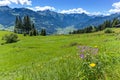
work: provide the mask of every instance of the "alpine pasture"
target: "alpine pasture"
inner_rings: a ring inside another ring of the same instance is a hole
[[[3,35],[11,33],[11,32],[4,31],[0,31],[0,44],[1,42],[0,49],[0,80],[119,80],[120,78],[120,29],[118,28],[111,29],[115,31],[115,33],[104,33],[104,31],[97,32],[93,33],[83,34],[60,35],[37,36],[32,36],[34,37],[28,36],[24,37],[23,35],[18,34],[19,37],[19,41],[15,43],[6,44],[2,45],[5,41],[1,40]],[[98,50],[94,57],[98,57],[96,58],[90,58],[90,60],[89,61],[85,60],[84,59],[85,54],[88,53],[88,56],[90,51],[86,51],[84,55],[82,55],[84,54],[80,51],[79,46],[84,46],[89,47],[92,49],[97,48]],[[82,65],[86,65],[88,67],[83,67]],[[84,71],[87,70],[86,72]]]

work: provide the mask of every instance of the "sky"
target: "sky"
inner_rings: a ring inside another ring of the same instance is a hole
[[[18,7],[25,7],[35,11],[40,11],[38,10],[42,11],[47,10],[51,10],[56,12],[69,14],[72,13],[85,13],[91,15],[107,15],[115,13],[120,13],[120,0],[0,0],[0,6],[5,6],[7,5],[13,8]]]

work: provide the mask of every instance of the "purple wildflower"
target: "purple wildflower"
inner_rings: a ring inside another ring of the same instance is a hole
[[[96,55],[97,54],[99,49],[98,48],[94,48],[87,46],[78,46],[79,51],[80,55],[80,58],[85,58],[87,54],[88,55]]]
[[[84,58],[84,54],[80,54],[80,58],[84,59],[82,58]]]

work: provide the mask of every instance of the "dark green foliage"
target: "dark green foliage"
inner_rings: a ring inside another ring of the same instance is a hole
[[[35,36],[39,35],[38,34],[38,32],[35,28],[34,24],[32,24],[32,34]]]
[[[18,24],[19,20],[17,15],[15,22],[14,32],[17,33],[18,26],[20,26]]]
[[[41,29],[41,34],[42,36],[46,36],[46,29]]]
[[[84,29],[84,33],[91,33],[93,29],[93,27],[92,26],[88,26],[90,27],[87,27]]]
[[[3,36],[2,39],[3,40],[7,41],[5,42],[7,43],[11,43],[19,41],[18,40],[18,36],[16,34],[12,33],[11,34],[7,35],[9,34]]]
[[[112,22],[112,27],[115,27],[115,25],[120,24],[120,20],[116,18],[114,18]]]
[[[31,21],[29,16],[28,15],[24,17],[23,22],[24,32],[25,30],[28,35],[29,31],[33,28],[32,27]]]
[[[20,16],[17,16],[16,18],[14,32],[17,33],[24,34],[25,37],[28,33],[31,37],[32,35],[36,36],[38,34],[36,29],[35,28],[34,24],[32,23],[29,16],[27,15],[28,16],[24,16],[23,21]]]
[[[23,26],[23,24],[20,16],[17,16],[16,18],[14,31],[16,33],[22,33],[23,31],[22,32]]]
[[[112,31],[112,30],[108,28],[109,29],[107,29],[103,32],[108,33],[114,33],[114,31]]]
[[[85,33],[89,33],[103,30],[107,28],[111,28],[116,26],[116,25],[120,24],[120,20],[117,18],[113,19],[112,21],[108,20],[104,21],[104,23],[97,26],[90,26],[83,29],[75,30],[77,31],[70,32],[70,34],[76,34]],[[114,32],[110,30],[106,30],[105,33],[112,33]]]
[[[111,29],[112,25],[112,24],[110,20],[107,20],[106,23],[106,27],[110,27]]]
[[[34,29],[29,32],[29,36],[37,36],[38,34],[37,30]]]
[[[29,33],[30,36],[37,36],[38,34],[37,30],[35,28],[34,24],[32,24],[31,31]]]
[[[38,33],[36,29],[33,29],[33,35],[36,36],[38,35]]]

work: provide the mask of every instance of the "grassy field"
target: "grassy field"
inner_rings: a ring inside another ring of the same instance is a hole
[[[107,65],[104,67],[105,75],[105,80],[119,80],[120,78],[120,29],[116,28],[118,29],[112,29],[116,32],[115,33],[105,34],[103,31],[99,32],[86,34],[66,35],[59,35],[43,36],[39,36],[33,37],[27,36],[25,37],[21,35],[19,35],[19,41],[15,43],[9,44],[0,45],[0,80],[86,80],[83,78],[79,76],[81,75],[79,66],[81,65],[80,61],[79,52],[78,46],[86,46],[93,47],[97,46],[99,50],[97,54],[102,56],[103,55],[107,57],[104,57],[103,62]],[[8,34],[11,32],[1,31],[0,32],[0,37],[1,39],[3,35]],[[4,41],[3,42],[0,38],[0,43],[3,43]]]

